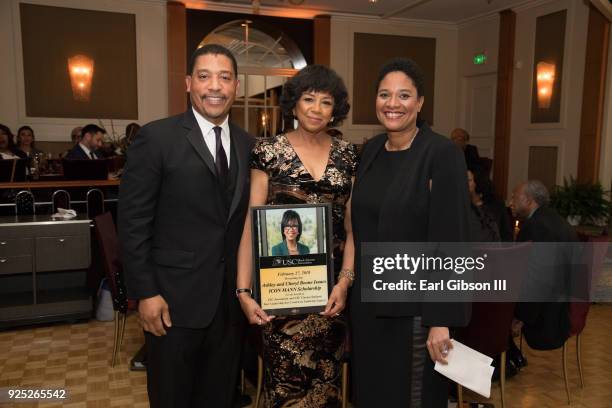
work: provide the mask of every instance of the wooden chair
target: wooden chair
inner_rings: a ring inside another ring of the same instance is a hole
[[[128,301],[126,290],[123,279],[123,270],[119,255],[119,243],[114,223],[110,211],[94,217],[95,231],[103,262],[105,274],[110,286],[113,303],[115,324],[113,349],[111,361],[111,367],[115,366],[124,335],[127,315],[128,311],[136,309],[136,302]]]
[[[506,352],[514,314],[515,302],[482,302],[473,304],[471,320],[468,326],[457,331],[456,338],[465,345],[493,358],[500,354],[500,377],[501,407],[505,408],[505,382]],[[531,243],[525,243],[503,248],[487,249],[487,264],[494,270],[497,265],[504,265],[503,268],[509,268],[513,270],[522,271],[526,269],[529,252],[531,248]],[[458,407],[462,407],[463,399],[462,385],[457,384]],[[520,284],[516,280],[513,284]]]
[[[580,381],[580,387],[584,388],[584,380],[581,356],[581,335],[586,325],[587,318],[591,303],[587,301],[585,302],[570,302],[569,308],[570,331],[568,340],[565,341],[562,351],[562,363],[564,380],[568,404],[571,404],[571,396],[569,386],[567,363],[568,343],[571,337],[576,337],[576,356]],[[589,237],[586,249],[586,261],[589,279],[589,290],[592,282],[596,281],[600,274],[609,244],[607,235],[602,237]]]
[[[86,205],[87,209],[87,214],[89,219],[93,219],[97,216],[105,212],[104,201],[104,193],[99,189],[95,188],[89,190],[86,195],[86,199],[87,203]]]
[[[66,190],[56,190],[52,195],[52,213],[54,214],[58,212],[58,208],[69,209],[71,208],[71,204],[70,195]]]
[[[18,193],[15,197],[15,207],[16,215],[35,215],[35,203],[34,196],[31,191],[23,190]]]

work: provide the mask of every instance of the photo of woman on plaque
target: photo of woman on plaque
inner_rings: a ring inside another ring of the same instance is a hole
[[[302,223],[299,214],[293,210],[288,210],[284,212],[280,227],[282,238],[282,242],[272,247],[271,251],[273,256],[301,255],[305,255],[310,253],[309,247],[299,242],[302,232]]]
[[[345,119],[350,108],[346,88],[341,78],[330,68],[319,65],[311,65],[301,70],[284,85],[280,103],[286,123],[298,122],[296,128],[272,138],[260,140],[253,149],[251,167],[251,191],[250,206],[331,203],[332,243],[336,281],[323,312],[288,316],[269,316],[250,295],[252,287],[253,256],[250,214],[247,218],[238,254],[237,294],[243,310],[250,323],[262,326],[263,359],[265,372],[264,389],[264,407],[302,406],[315,407],[334,407],[340,404],[341,363],[346,333],[346,319],[341,313],[345,306],[347,291],[353,280],[354,251],[349,212],[352,183],[356,167],[357,150],[351,143],[328,134],[329,128],[337,126]]]

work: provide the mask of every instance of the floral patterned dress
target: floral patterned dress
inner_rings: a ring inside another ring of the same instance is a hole
[[[343,315],[332,318],[312,314],[293,316],[279,316],[263,328],[263,356],[265,368],[264,407],[338,407],[340,402],[341,360],[343,356],[346,331],[346,322]],[[265,171],[269,178],[268,204],[332,203],[333,242],[334,262],[337,274],[342,262],[342,249],[346,236],[344,228],[345,205],[350,195],[357,162],[357,152],[355,146],[338,138],[333,138],[327,166],[322,177],[315,181],[304,166],[285,134],[259,141],[252,152],[251,168]]]

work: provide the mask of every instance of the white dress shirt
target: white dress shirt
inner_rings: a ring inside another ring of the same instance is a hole
[[[216,159],[216,137],[213,129],[216,125],[206,119],[192,107],[193,112],[204,138],[205,143],[211,153],[213,159]],[[229,123],[228,121],[229,115],[227,115],[224,121],[220,126],[222,130],[221,133],[221,142],[227,157],[228,169],[230,164],[230,156],[231,152]]]
[[[92,156],[92,152],[88,147],[81,143],[79,143],[79,145],[83,150],[86,154],[89,159],[93,159],[98,157],[97,156],[94,151],[93,153],[93,158]]]

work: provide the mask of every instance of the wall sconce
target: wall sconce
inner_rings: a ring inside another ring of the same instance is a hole
[[[539,62],[536,69],[537,87],[538,107],[542,109],[546,109],[550,107],[555,77],[555,64],[543,62]]]
[[[76,101],[87,102],[90,100],[90,94],[94,70],[94,60],[84,55],[75,55],[75,56],[68,58],[68,70],[70,78],[73,97]]]

